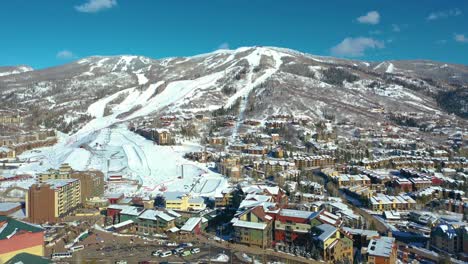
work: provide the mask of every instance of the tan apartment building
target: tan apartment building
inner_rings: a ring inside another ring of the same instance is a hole
[[[56,222],[59,218],[69,214],[81,204],[81,194],[80,181],[76,179],[61,179],[57,180],[48,180],[41,184],[34,184],[30,187],[26,197],[26,209],[28,220],[35,223]]]
[[[68,179],[78,179],[81,184],[81,199],[83,202],[90,199],[94,197],[102,196],[104,192],[104,174],[99,171],[74,171],[67,163],[63,163],[59,169],[50,169],[46,172],[39,175],[38,178],[39,184],[49,180]]]

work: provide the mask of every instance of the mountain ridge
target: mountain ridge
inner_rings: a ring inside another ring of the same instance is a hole
[[[34,118],[36,124],[48,127],[68,128],[64,131],[76,131],[94,120],[104,120],[110,124],[150,116],[154,117],[167,114],[193,115],[197,113],[212,114],[218,111],[230,112],[239,119],[231,132],[236,135],[241,127],[241,121],[250,118],[265,120],[271,115],[280,113],[309,116],[314,119],[322,119],[329,115],[334,116],[338,121],[349,120],[374,122],[388,120],[388,113],[418,112],[422,115],[437,115],[449,117],[451,112],[465,118],[468,107],[465,100],[457,101],[458,107],[449,107],[438,101],[441,93],[451,92],[440,97],[447,102],[464,92],[468,83],[468,67],[444,63],[413,61],[386,61],[378,63],[313,55],[285,48],[256,46],[239,48],[235,50],[223,50],[187,57],[174,57],[158,59],[130,55],[108,56],[94,56],[80,59],[61,66],[24,72],[0,77],[0,97],[6,106],[29,107],[35,111],[49,111],[48,118]]]

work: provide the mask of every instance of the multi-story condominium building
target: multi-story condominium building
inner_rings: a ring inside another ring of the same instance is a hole
[[[381,237],[377,238],[374,238],[369,242],[367,254],[368,254],[368,263],[372,264],[376,264],[385,263],[392,264],[396,263],[397,255],[397,247],[395,242],[395,238],[391,237]]]
[[[35,225],[33,225],[5,216],[0,216],[0,263],[5,263],[16,255],[22,253],[27,253],[39,256],[44,256],[44,230]]]
[[[308,240],[311,227],[310,221],[313,216],[318,213],[312,212],[287,209],[282,209],[277,215],[275,221],[274,230],[274,240],[278,242],[282,241],[288,244],[298,241],[302,241],[302,243]]]
[[[254,170],[258,173],[263,175],[265,177],[273,176],[274,174],[282,171],[291,170],[295,169],[295,163],[286,161],[287,160],[273,159],[268,159],[266,160],[254,161],[253,166]]]
[[[217,170],[222,174],[225,175],[230,178],[236,179],[240,179],[241,173],[240,158],[238,157],[222,157],[219,162],[216,163]]]
[[[464,252],[467,253],[468,247],[468,232],[465,226],[460,226],[456,227],[452,225],[448,224],[440,224],[432,229],[430,237],[431,237],[431,247],[437,251],[447,252],[451,254],[455,254]]]
[[[426,188],[432,186],[432,182],[431,178],[425,178],[421,177],[419,178],[410,178],[409,180],[413,185],[413,190],[421,190]]]
[[[232,188],[227,188],[220,193],[215,195],[215,206],[216,208],[223,207],[228,207],[233,205],[233,199],[234,189]]]
[[[395,196],[387,195],[381,193],[377,193],[372,197],[370,199],[370,206],[373,211],[378,211],[401,210],[409,210],[414,209],[415,206],[417,202],[410,197],[406,195],[399,195]]]
[[[351,238],[334,226],[327,224],[323,224],[316,226],[312,231],[313,242],[318,246],[316,246],[320,251],[321,256],[323,260],[329,263],[335,263],[339,261],[348,261],[351,263],[353,260],[353,242]]]
[[[206,205],[203,198],[199,197],[190,197],[189,194],[181,192],[167,192],[164,194],[165,202],[165,208],[172,210],[181,211],[200,211],[205,209]]]
[[[396,187],[400,188],[401,190],[405,192],[409,192],[413,190],[413,183],[409,180],[405,178],[399,178],[394,181]]]
[[[81,186],[81,198],[83,202],[90,199],[94,197],[102,196],[104,192],[104,174],[99,171],[74,171],[69,164],[65,163],[60,166],[60,169],[50,169],[43,173],[39,174],[38,179],[39,183],[42,183],[48,180],[67,179],[76,179],[80,180]]]
[[[72,168],[67,163],[63,163],[57,170],[55,169],[49,169],[44,173],[39,174],[38,179],[39,183],[42,183],[48,180],[66,179],[70,179],[70,176],[72,172]]]
[[[256,246],[265,249],[271,245],[272,233],[272,229],[273,217],[267,214],[262,205],[250,209],[242,213],[232,220],[234,231],[234,240],[239,243],[244,244],[251,246]]]
[[[59,218],[69,214],[81,204],[81,190],[80,181],[76,179],[62,179],[58,180],[47,180],[40,184],[34,184],[30,187],[26,197],[26,209],[29,220],[35,223],[56,222]]]
[[[340,188],[355,186],[371,185],[371,181],[368,176],[363,174],[355,175],[343,174],[339,174],[341,175],[333,176],[331,177],[334,182],[337,183],[339,189]]]
[[[173,145],[174,143],[174,139],[173,141],[172,135],[170,131],[166,129],[157,129],[153,130],[153,137],[155,141],[158,145]]]
[[[332,157],[328,155],[313,156],[305,155],[295,155],[292,159],[298,169],[301,169],[313,167],[317,167],[330,166],[335,164],[335,159]]]
[[[163,211],[160,211],[149,209],[140,214],[135,222],[136,222],[136,231],[141,234],[150,235],[157,234],[166,231],[171,228],[175,226],[175,217]]]

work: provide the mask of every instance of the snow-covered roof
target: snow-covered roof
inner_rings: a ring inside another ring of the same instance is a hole
[[[180,229],[181,231],[192,232],[195,227],[200,223],[201,223],[202,219],[201,217],[192,217],[187,220],[187,221]]]
[[[183,215],[181,215],[178,213],[172,210],[166,210],[166,213],[176,218],[178,218],[182,216]]]
[[[156,221],[159,219],[161,219],[167,222],[174,220],[175,218],[167,214],[162,211],[153,210],[149,209],[151,210],[147,210],[140,215],[139,217],[140,219],[144,219]]]
[[[176,227],[173,227],[167,230],[170,232],[175,233],[179,231],[180,229]]]
[[[267,226],[266,224],[262,223],[258,223],[245,221],[241,220],[238,220],[233,223],[234,228],[235,227],[240,227],[254,229],[264,230]]]
[[[176,192],[168,192],[164,193],[164,198],[165,196],[166,201],[169,200],[180,200],[183,196],[187,195],[187,194],[183,192],[179,192],[175,191]]]
[[[282,216],[300,218],[307,219],[314,215],[314,212],[305,211],[288,209],[283,209],[280,211],[280,215]]]
[[[134,223],[134,221],[132,220],[126,220],[126,221],[113,225],[113,227],[117,229],[118,228],[120,228]]]
[[[317,226],[317,228],[323,232],[318,236],[318,238],[319,240],[324,241],[331,237],[333,235],[334,235],[337,230],[335,227],[329,224],[322,224]]]
[[[393,248],[393,244],[395,240],[395,238],[391,237],[382,237],[378,238],[375,238],[371,240],[368,246],[368,251],[369,255],[379,256],[388,257],[391,255]]]
[[[13,209],[17,207],[21,207],[21,203],[17,202],[3,202],[5,203],[0,203],[0,212],[5,212]]]
[[[52,180],[48,180],[44,181],[45,184],[49,184],[53,190],[54,189],[61,188],[76,181],[80,181],[77,179],[50,179]]]
[[[347,227],[343,227],[343,231],[344,231],[350,234],[355,235],[364,235],[368,237],[376,237],[380,236],[378,232],[373,230],[357,229]]]

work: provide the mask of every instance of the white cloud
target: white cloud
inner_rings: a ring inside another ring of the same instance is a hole
[[[218,46],[218,49],[230,49],[229,44],[230,43],[225,42],[223,43]]]
[[[76,10],[80,12],[90,13],[94,13],[107,9],[109,9],[117,5],[117,1],[115,0],[86,0],[88,1],[84,3],[75,7]]]
[[[333,55],[351,57],[356,57],[363,56],[367,49],[380,49],[385,47],[384,42],[370,38],[365,37],[361,37],[353,38],[349,37],[344,39],[341,43],[331,48],[331,52]]]
[[[60,59],[72,59],[76,57],[76,55],[72,52],[68,50],[61,50],[63,51],[59,51],[56,55],[57,58]]]
[[[396,24],[392,24],[392,31],[395,32],[400,32],[401,30],[401,28]]]
[[[462,12],[460,9],[456,8],[454,9],[449,10],[434,12],[430,13],[426,19],[430,21],[439,19],[444,18],[459,16],[463,13]]]
[[[468,43],[468,37],[467,37],[463,34],[456,34],[455,33],[454,38],[457,42],[465,43]]]
[[[366,14],[366,15],[358,17],[357,20],[359,23],[368,24],[372,24],[374,25],[379,23],[380,21],[380,14],[376,11],[371,11]]]

